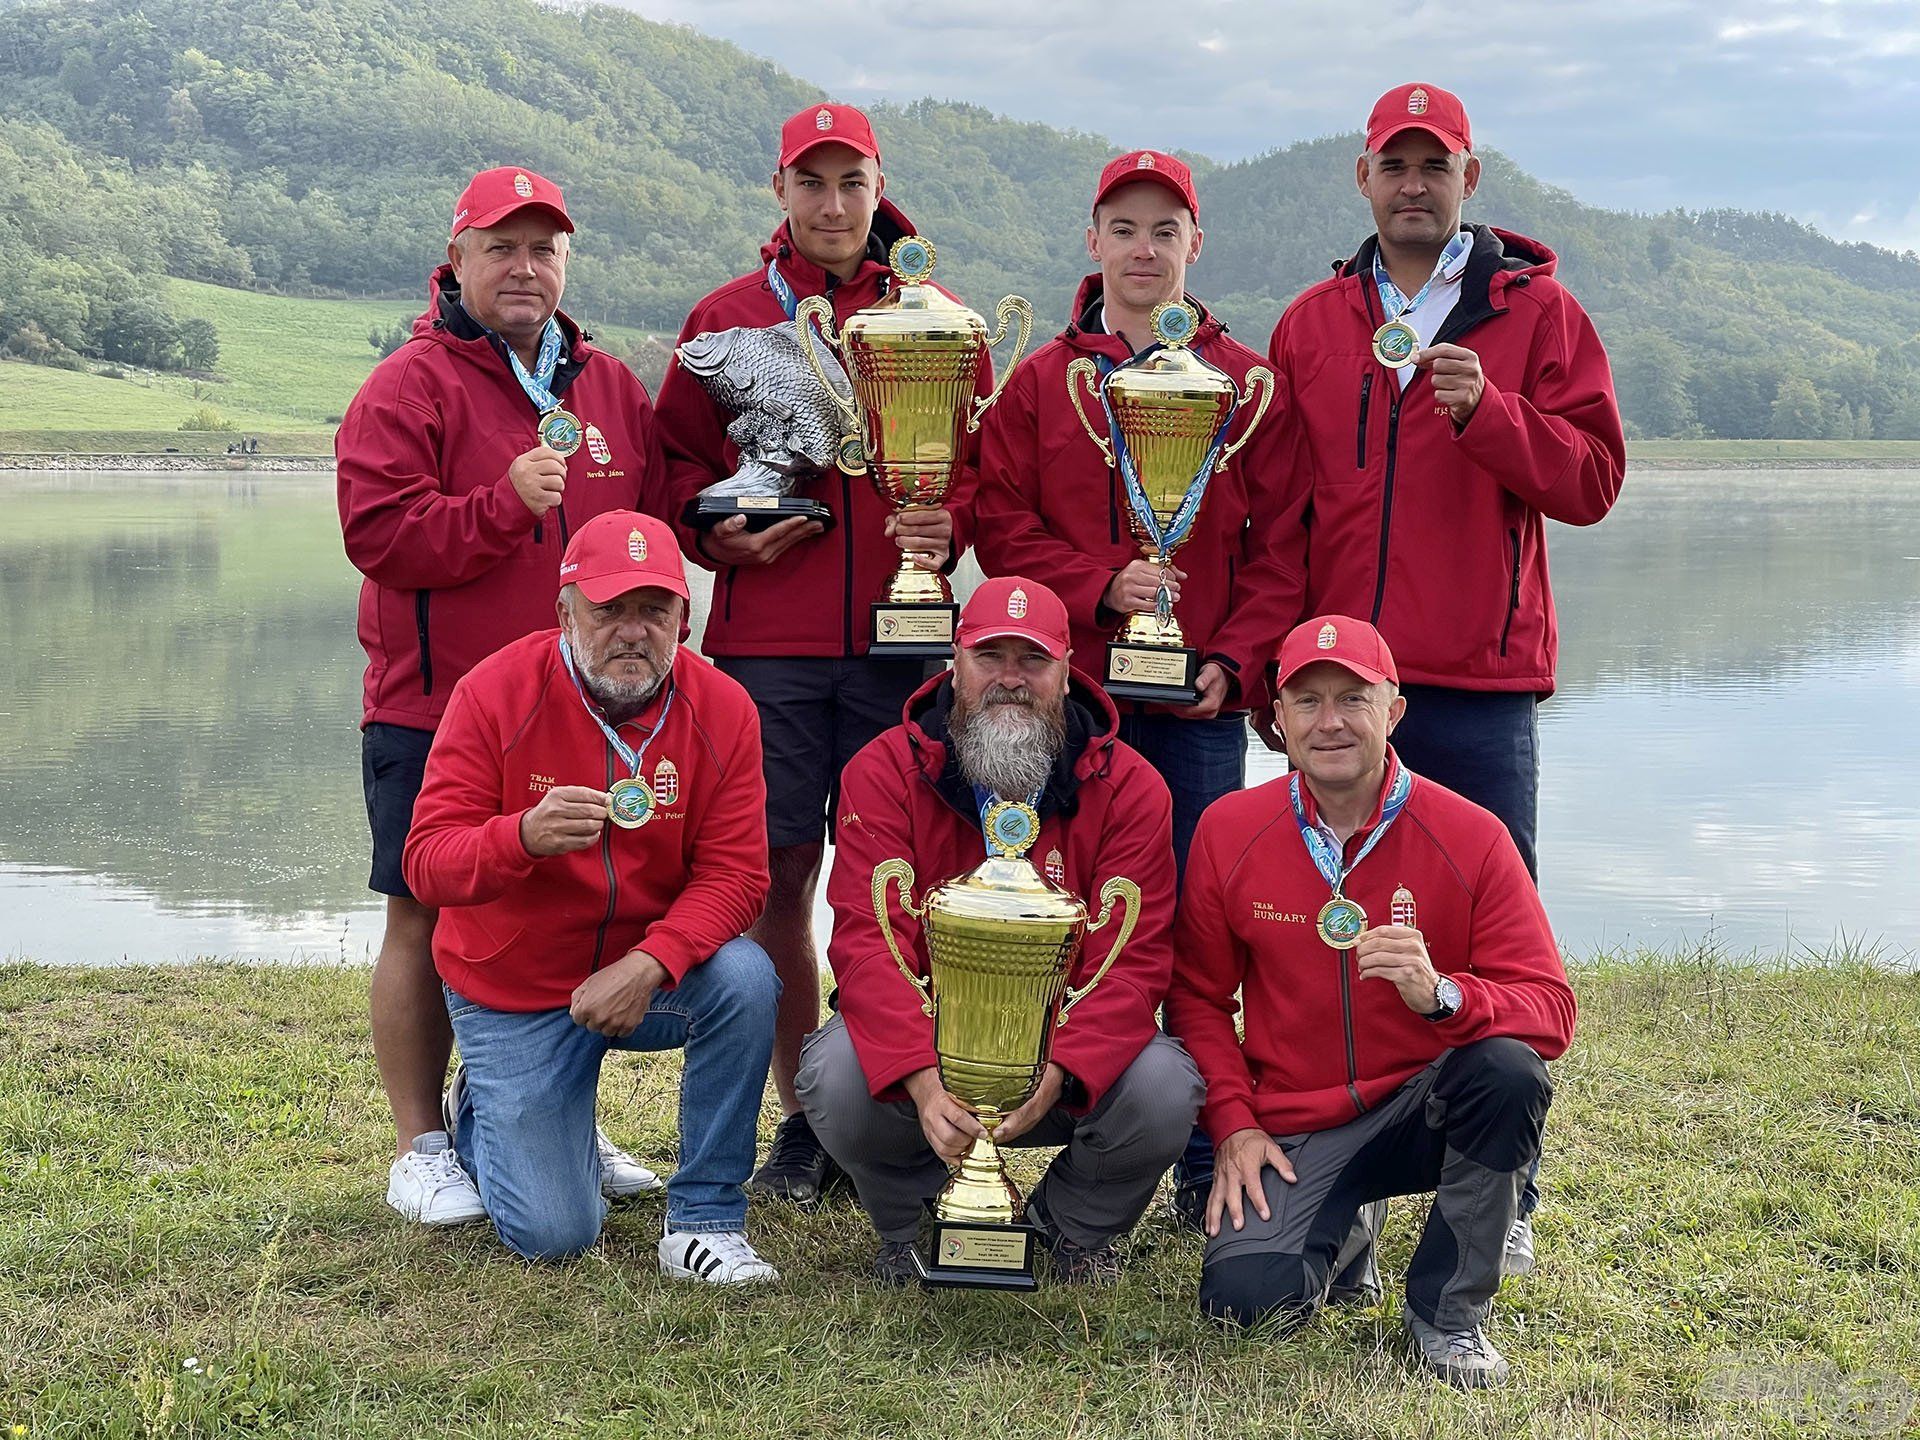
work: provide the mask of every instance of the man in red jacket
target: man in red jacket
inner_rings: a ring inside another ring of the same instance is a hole
[[[374,846],[370,887],[386,897],[386,931],[375,966],[370,1007],[374,1047],[397,1130],[387,1201],[409,1219],[444,1225],[481,1217],[480,1197],[447,1148],[438,1110],[452,1039],[430,956],[434,911],[411,894],[402,874],[401,854],[429,745],[455,683],[484,656],[551,621],[553,571],[571,528],[606,510],[634,505],[642,484],[664,468],[648,394],[623,363],[593,348],[577,324],[560,310],[573,227],[558,186],[529,170],[506,166],[477,174],[455,204],[446,261],[429,279],[427,306],[408,341],[375,368],[349,407],[336,439],[339,503],[346,554],[363,576],[357,629],[367,656],[363,720],[363,781]],[[659,1188],[658,1178],[609,1144],[601,1157],[610,1194]]]
[[[1334,275],[1297,296],[1274,331],[1270,348],[1298,464],[1311,476],[1307,608],[1366,617],[1390,639],[1408,683],[1409,718],[1396,740],[1408,763],[1492,811],[1506,824],[1530,872],[1536,871],[1537,702],[1554,690],[1558,632],[1548,580],[1545,521],[1589,526],[1604,517],[1620,492],[1625,468],[1624,438],[1607,357],[1589,317],[1554,277],[1554,252],[1528,237],[1460,220],[1481,176],[1465,109],[1457,97],[1435,85],[1409,84],[1390,90],[1374,105],[1356,175],[1377,230]]]
[[[838,987],[838,1014],[806,1042],[798,1086],[812,1123],[836,1161],[848,1171],[882,1240],[874,1270],[884,1282],[906,1283],[914,1277],[910,1251],[924,1207],[981,1127],[940,1082],[931,1021],[921,1011],[918,993],[899,972],[875,918],[870,881],[880,862],[905,857],[925,888],[970,869],[986,855],[981,819],[995,797],[1034,805],[1040,828],[1028,854],[1052,882],[1090,899],[1115,875],[1134,880],[1142,894],[1138,924],[1113,966],[1055,1033],[1052,1054],[1036,1094],[995,1131],[1000,1143],[1065,1145],[1028,1199],[1027,1219],[1041,1230],[1062,1278],[1100,1283],[1119,1273],[1112,1242],[1133,1227],[1189,1133],[1202,1094],[1193,1063],[1154,1023],[1171,968],[1169,926],[1175,891],[1168,791],[1163,781],[1117,734],[1117,714],[1104,693],[1069,668],[1069,617],[1060,599],[1037,581],[1005,576],[979,586],[961,613],[953,671],[928,682],[909,702],[903,722],[862,749],[843,774],[829,896],[836,916],[829,954]],[[921,927],[893,896],[889,920],[905,955],[922,955]],[[1069,983],[1085,986],[1111,945],[1104,930],[1089,936]]]
[[[765,751],[772,891],[752,934],[773,956],[784,987],[773,1065],[774,1082],[786,1117],[753,1188],[805,1204],[815,1203],[835,1178],[792,1089],[801,1040],[819,1024],[818,959],[812,933],[813,900],[836,779],[850,756],[898,718],[903,701],[926,677],[924,660],[869,658],[869,607],[906,550],[926,569],[949,570],[965,547],[964,516],[971,506],[972,462],[958,472],[946,506],[896,513],[868,479],[835,472],[813,490],[834,511],[834,530],[797,516],[756,533],[737,516],[706,532],[683,524],[684,508],[699,490],[735,471],[739,456],[724,430],[732,418],[675,362],[662,384],[659,410],[667,462],[664,481],[643,506],[674,521],[687,554],[715,572],[713,603],[700,648],[748,689],[760,711]],[[887,198],[877,142],[866,116],[852,106],[824,104],[805,108],[784,123],[773,189],[786,218],[761,251],[762,265],[714,291],[695,306],[679,337],[792,320],[800,300],[821,294],[832,299],[836,325],[889,289],[888,248],[915,227]],[[979,392],[990,390],[991,376],[983,363]]]
[[[1331,1281],[1372,1242],[1362,1211],[1390,1196],[1435,1191],[1435,1201],[1407,1274],[1404,1322],[1424,1364],[1460,1387],[1502,1384],[1508,1368],[1481,1328],[1502,1275],[1502,1254],[1552,1094],[1544,1062],[1563,1053],[1574,1029],[1575,1001],[1537,892],[1508,833],[1494,815],[1404,766],[1387,741],[1411,706],[1399,689],[1394,657],[1372,625],[1329,613],[1293,629],[1279,651],[1276,717],[1294,773],[1221,800],[1202,819],[1188,870],[1176,940],[1182,960],[1166,1004],[1169,1027],[1186,1042],[1208,1085],[1202,1119],[1218,1147],[1200,1297],[1207,1314],[1238,1323],[1305,1318],[1326,1301]]]
[[[1104,676],[1106,647],[1127,615],[1153,611],[1161,578],[1130,531],[1127,487],[1086,431],[1068,393],[1067,366],[1079,357],[1090,357],[1104,375],[1155,343],[1148,319],[1159,304],[1187,300],[1200,317],[1189,348],[1241,387],[1262,358],[1228,337],[1225,326],[1185,290],[1186,270],[1201,254],[1199,203],[1188,167],[1173,155],[1143,149],[1114,158],[1100,174],[1085,242],[1098,271],[1082,280],[1067,328],[1020,366],[983,423],[976,547],[986,573],[1046,575],[1067,606],[1081,669]],[[1175,854],[1182,866],[1199,816],[1213,800],[1244,785],[1247,708],[1260,692],[1261,670],[1277,638],[1300,614],[1305,586],[1304,481],[1280,465],[1280,426],[1269,416],[1223,472],[1211,477],[1190,538],[1180,551],[1169,589],[1188,645],[1200,651],[1199,703],[1180,707],[1122,701],[1120,736],[1158,769],[1173,793]],[[1244,406],[1228,429],[1228,444],[1244,436],[1254,409]],[[1088,415],[1104,434],[1105,424],[1097,402],[1087,400]]]
[[[670,527],[646,515],[614,510],[576,531],[560,565],[559,628],[523,637],[480,663],[456,686],[431,750],[404,857],[405,878],[423,903],[442,907],[433,953],[463,1060],[450,1105],[449,1130],[503,1241],[529,1259],[563,1259],[595,1243],[606,1210],[593,1115],[599,1070],[606,1051],[683,1048],[679,1167],[670,1181],[661,1272],[723,1285],[778,1279],[744,1236],[745,1193],[779,987],[766,955],[742,934],[764,901],[767,879],[757,715],[741,687],[678,645],[686,624],[687,582]]]

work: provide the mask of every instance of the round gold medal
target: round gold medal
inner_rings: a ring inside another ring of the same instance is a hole
[[[1372,350],[1375,357],[1381,364],[1391,369],[1400,369],[1412,363],[1419,346],[1418,336],[1410,324],[1398,319],[1381,325],[1372,336]]]
[[[644,825],[653,818],[656,802],[654,793],[647,783],[637,778],[627,778],[616,781],[609,789],[609,817],[615,825],[627,829],[635,829]]]
[[[1316,919],[1317,932],[1327,945],[1341,951],[1352,949],[1357,945],[1366,928],[1367,920],[1363,909],[1357,902],[1337,894],[1322,907]]]
[[[540,442],[564,457],[569,457],[581,448],[584,441],[584,428],[578,418],[564,408],[555,408],[541,417],[537,432]]]

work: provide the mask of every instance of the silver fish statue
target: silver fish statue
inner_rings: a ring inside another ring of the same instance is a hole
[[[696,335],[676,348],[678,362],[720,406],[736,413],[726,432],[741,455],[737,472],[700,490],[703,511],[713,513],[724,500],[741,497],[789,496],[800,483],[847,461],[850,471],[865,468],[859,437],[845,435],[842,415],[811,369],[792,321],[765,327],[740,327]],[[826,379],[850,402],[852,389],[839,365],[829,355]]]

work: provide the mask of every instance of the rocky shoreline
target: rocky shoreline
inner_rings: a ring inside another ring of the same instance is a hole
[[[266,473],[331,473],[334,468],[334,457],[326,454],[304,455],[245,455],[166,453],[100,454],[59,453],[0,453],[0,471],[69,472],[196,472],[219,471]]]

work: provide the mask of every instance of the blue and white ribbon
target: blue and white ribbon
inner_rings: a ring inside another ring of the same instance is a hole
[[[637,750],[622,739],[615,728],[608,724],[600,709],[587,694],[581,681],[566,637],[562,633],[558,642],[561,659],[587,712],[600,728],[608,743],[627,766],[631,775],[638,779],[648,747],[663,730],[678,689],[669,677],[667,684],[667,696],[654,726]]]
[[[1411,771],[1400,765],[1383,804],[1380,821],[1351,863],[1343,867],[1341,853],[1322,831],[1308,819],[1303,801],[1301,775],[1296,770],[1291,777],[1289,790],[1292,808],[1302,839],[1318,871],[1329,884],[1335,897],[1342,897],[1345,881],[1384,836],[1402,811],[1413,787],[1414,777]]]
[[[535,406],[538,413],[544,415],[560,407],[560,400],[549,388],[556,373],[563,340],[562,330],[556,319],[550,317],[543,332],[534,370],[530,373],[512,347],[506,347],[512,369],[521,387]]]
[[[1374,280],[1387,322],[1397,320],[1412,312],[1425,298],[1436,283],[1449,283],[1463,272],[1472,247],[1473,237],[1471,232],[1463,230],[1456,233],[1442,251],[1428,280],[1410,301],[1389,276],[1380,253],[1376,250],[1373,271]]]

